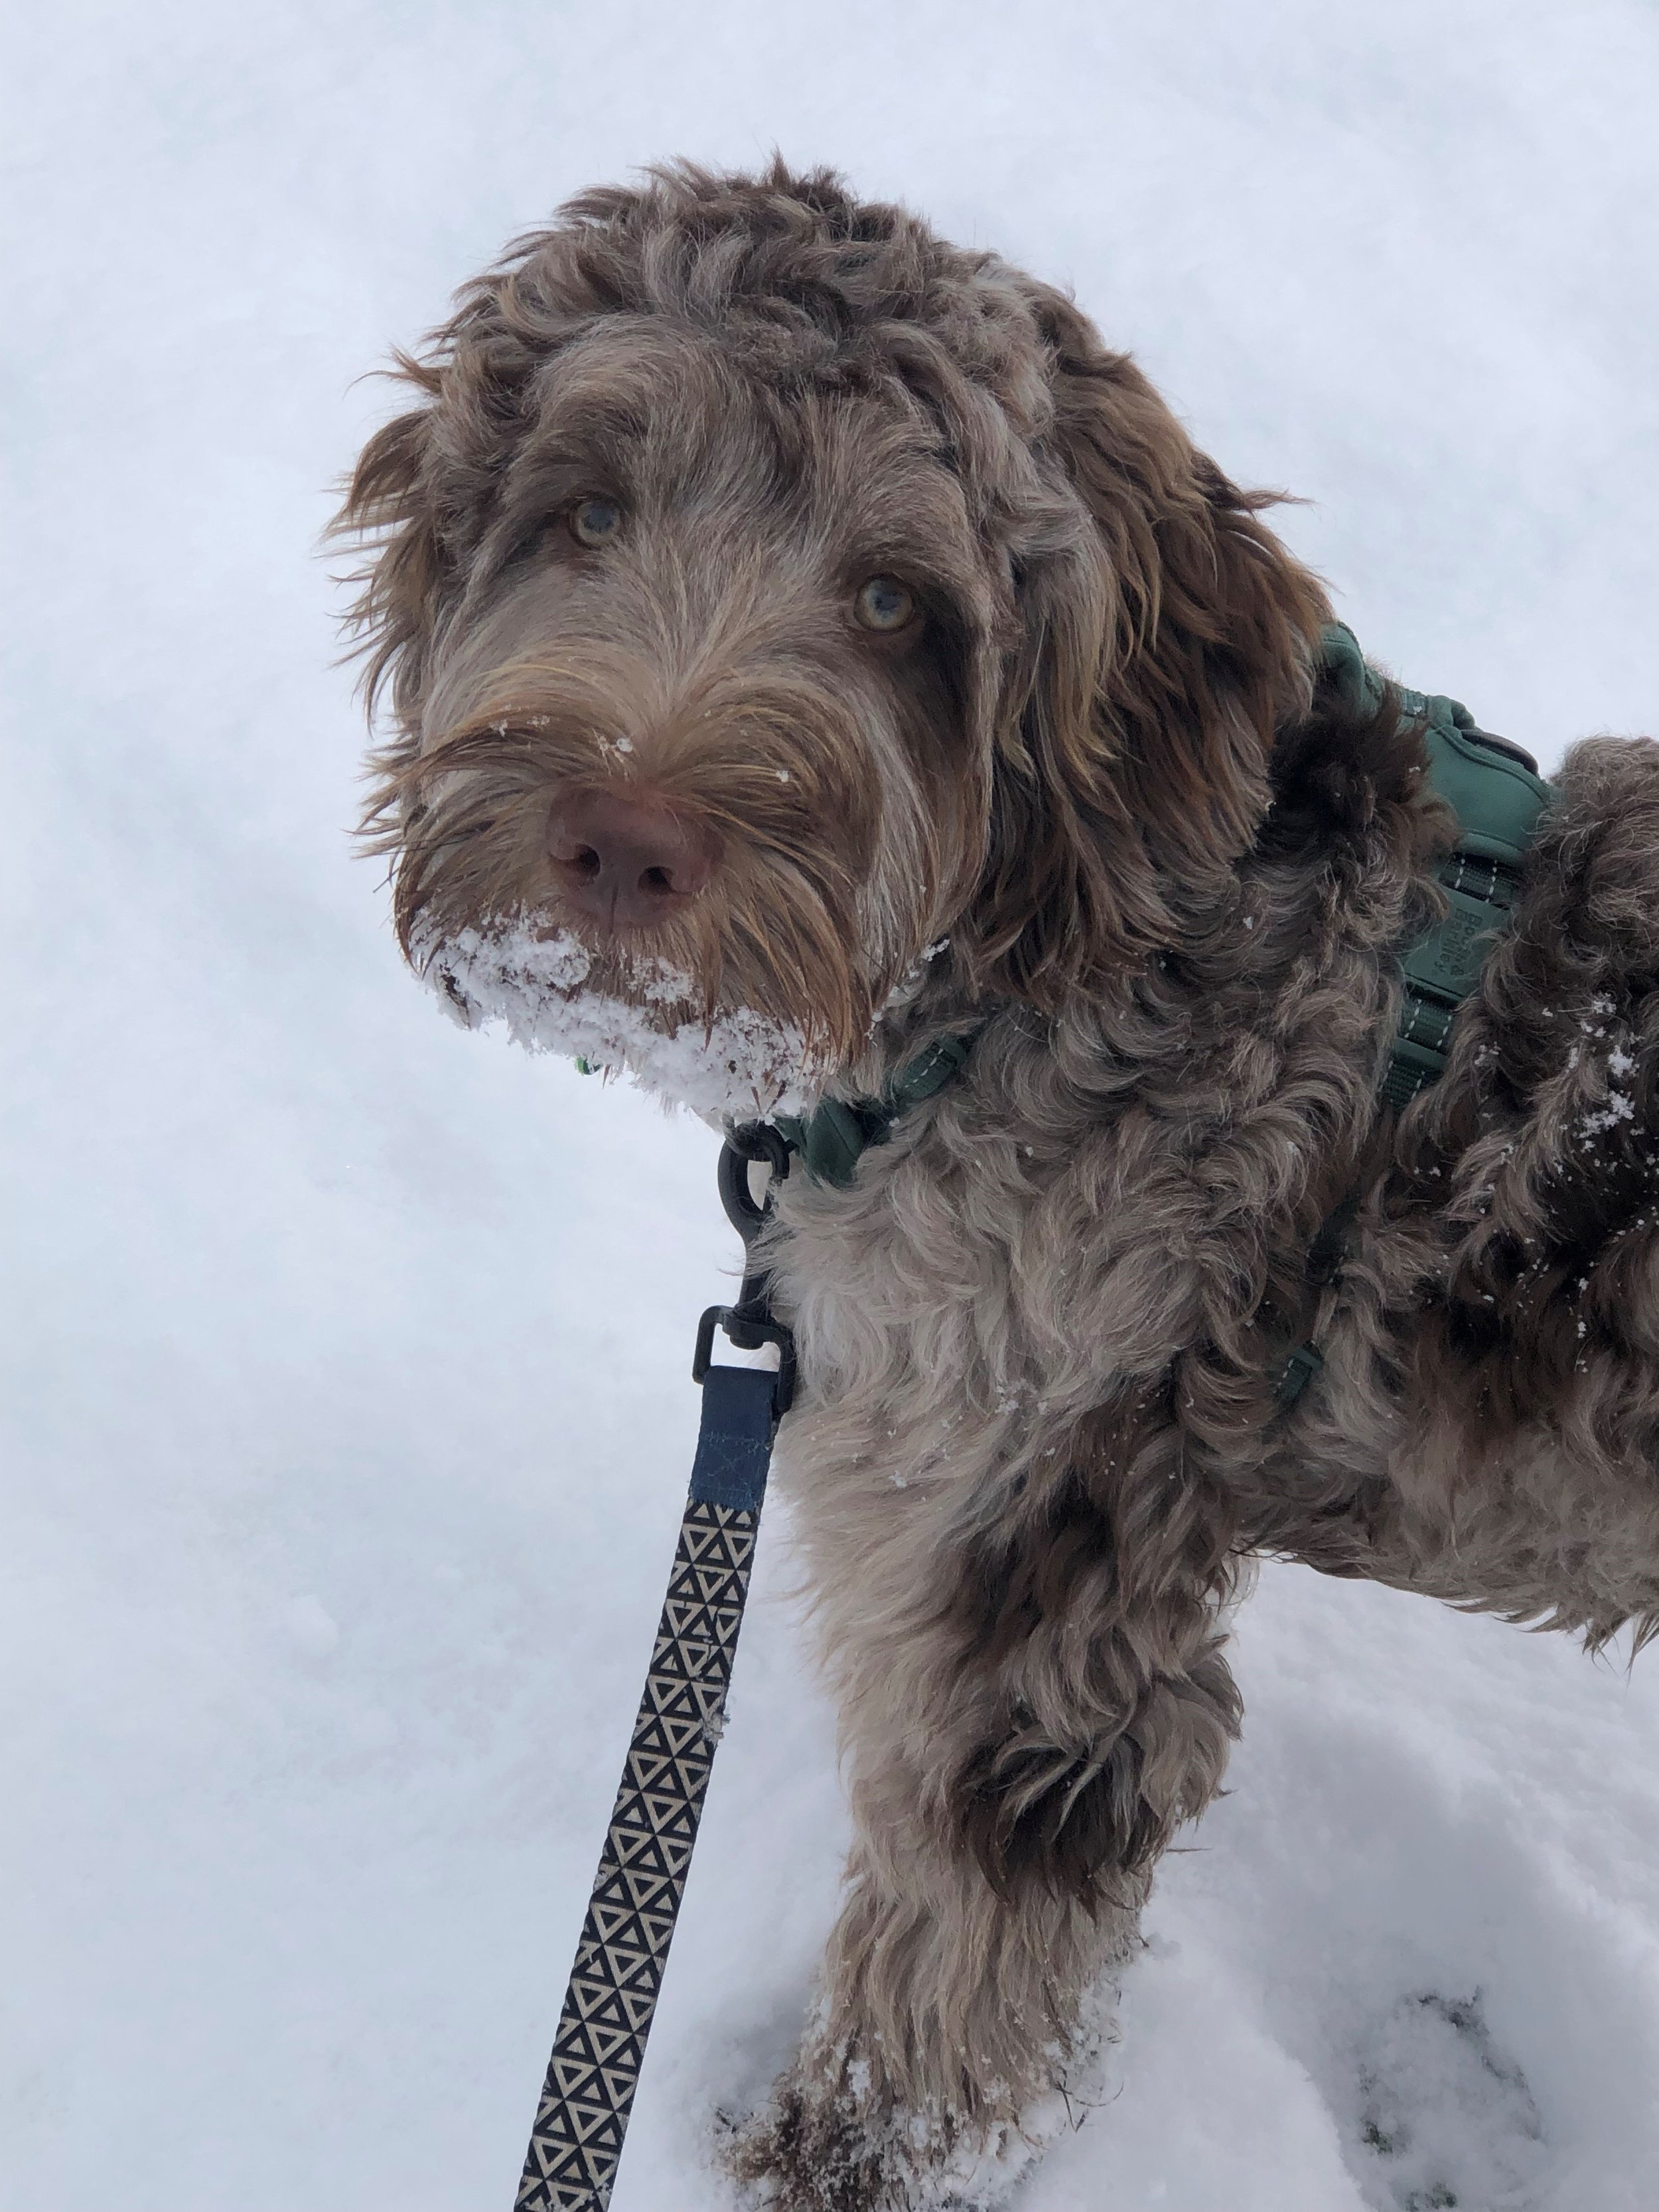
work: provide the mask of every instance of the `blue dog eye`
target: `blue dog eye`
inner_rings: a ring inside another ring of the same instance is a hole
[[[620,526],[622,520],[621,509],[614,501],[592,497],[582,501],[571,512],[570,525],[572,533],[580,544],[591,546],[601,544],[614,537]]]
[[[915,611],[915,595],[892,578],[880,575],[870,579],[860,587],[854,602],[855,618],[864,626],[876,631],[893,631],[906,626]]]

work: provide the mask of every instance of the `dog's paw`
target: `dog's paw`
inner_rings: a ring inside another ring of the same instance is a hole
[[[720,2156],[727,2172],[747,2190],[749,2203],[769,2212],[988,2212],[1001,2204],[1065,2117],[1060,2099],[1017,2118],[1011,2115],[970,2120],[945,2106],[922,2112],[896,2106],[872,2089],[868,2069],[855,2059],[837,2069],[833,2082],[799,2066],[779,2081],[768,2107],[741,2124],[726,2121]]]
[[[1540,2117],[1521,2069],[1493,2044],[1477,1996],[1457,2000],[1428,1993],[1402,1999],[1379,2025],[1363,2055],[1358,2078],[1362,2187],[1378,2212],[1429,2212],[1429,2208],[1524,2208],[1534,2203],[1547,2160]]]

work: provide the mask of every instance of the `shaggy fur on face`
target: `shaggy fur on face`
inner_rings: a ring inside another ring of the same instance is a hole
[[[1261,1550],[1606,1639],[1659,1628],[1659,1206],[1651,1135],[1659,1057],[1659,744],[1593,739],[1571,754],[1508,930],[1457,1021],[1448,1074],[1395,1121],[1377,1103],[1398,1005],[1397,955],[1443,906],[1435,873],[1453,833],[1396,695],[1357,716],[1317,666],[1326,599],[1145,382],[1061,295],[909,216],[778,166],[756,179],[678,168],[580,199],[470,289],[424,356],[401,363],[417,403],[369,441],[343,518],[374,547],[356,614],[393,716],[372,805],[405,950],[468,1011],[489,957],[565,1012],[623,1007],[616,1056],[758,1022],[795,1054],[754,1078],[761,1109],[783,1088],[866,1094],[929,1039],[978,1026],[966,1072],[866,1155],[849,1188],[787,1182],[772,1240],[776,1302],[798,1334],[803,1390],[781,1440],[827,1668],[839,1691],[857,1837],[816,2017],[769,2109],[732,2130],[727,2163],[774,2205],[824,2212],[993,2203],[1013,2183],[1097,2034],[1088,1996],[1128,1953],[1157,1856],[1217,1791],[1241,1712],[1224,1658],[1225,1610]],[[1358,1202],[1338,1273],[1312,1281],[1308,1245],[1345,1196]],[[1311,1335],[1324,1364],[1293,1407],[1275,1389],[1285,1352]]]

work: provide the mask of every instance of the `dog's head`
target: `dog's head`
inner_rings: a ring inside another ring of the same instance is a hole
[[[858,203],[829,174],[793,175],[779,163],[758,179],[665,169],[639,188],[589,192],[470,288],[423,358],[398,363],[421,403],[370,439],[341,518],[374,549],[355,614],[368,653],[370,699],[388,686],[396,732],[378,753],[371,823],[393,862],[400,941],[469,1018],[505,1010],[523,1034],[620,1060],[702,1103],[749,1112],[853,1066],[941,939],[952,991],[1054,1007],[1172,942],[1218,895],[1261,818],[1274,726],[1304,703],[1323,597],[1256,519],[1262,497],[1240,492],[1199,452],[1128,359],[1107,351],[1072,302],[986,253],[956,250],[901,209]]]

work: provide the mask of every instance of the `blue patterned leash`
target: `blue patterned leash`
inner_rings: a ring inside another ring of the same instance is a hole
[[[689,1496],[644,1690],[557,2027],[515,2204],[515,2212],[607,2212],[720,1733],[776,1425],[793,1395],[795,1364],[792,1335],[771,1314],[767,1273],[749,1264],[735,1304],[708,1309],[700,1322],[692,1374],[703,1389],[702,1419]],[[759,1123],[734,1129],[721,1152],[719,1176],[722,1203],[749,1249],[764,1222],[790,1156],[778,1131]],[[711,1364],[717,1328],[741,1351],[777,1346],[777,1371]],[[772,1170],[766,1202],[755,1201],[748,1176],[751,1162]]]

